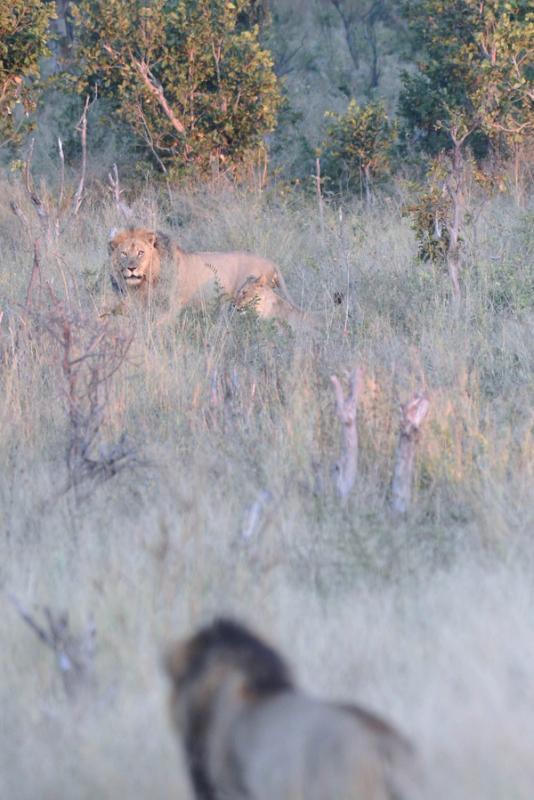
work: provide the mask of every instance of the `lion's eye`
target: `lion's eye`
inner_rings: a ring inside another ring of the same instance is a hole
[[[139,250],[137,254],[138,257],[140,257],[144,255],[144,251],[143,250]]]
[[[122,258],[126,258],[128,254],[127,251],[121,251],[121,253],[120,254]]]

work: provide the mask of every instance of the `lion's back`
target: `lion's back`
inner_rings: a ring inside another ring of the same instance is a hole
[[[275,797],[303,800],[358,800],[363,797],[367,800],[385,800],[390,797],[383,759],[369,733],[348,714],[332,705],[314,700],[297,692],[284,692],[253,707],[237,721],[232,739],[233,756],[243,769],[242,781],[249,789],[254,800],[271,800]]]
[[[244,251],[231,251],[227,252],[209,251],[204,251],[194,254],[206,264],[210,265],[217,274],[226,291],[233,296],[249,276],[260,277],[264,276],[270,281],[276,280],[278,273],[278,266],[269,259]]]

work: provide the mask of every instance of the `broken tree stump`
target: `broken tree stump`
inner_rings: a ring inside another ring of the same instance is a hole
[[[362,377],[362,369],[354,368],[349,379],[349,391],[346,398],[340,380],[334,375],[330,376],[335,392],[337,413],[342,425],[342,450],[340,458],[336,466],[336,489],[343,503],[345,503],[354,485],[357,474],[358,452],[357,413],[358,400]]]
[[[417,393],[411,401],[401,407],[401,418],[399,438],[396,453],[389,502],[392,512],[396,515],[405,515],[410,508],[416,447],[420,436],[420,427],[427,414],[430,405],[428,397],[423,393]]]

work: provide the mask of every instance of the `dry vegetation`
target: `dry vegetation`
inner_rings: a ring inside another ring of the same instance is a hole
[[[158,663],[162,645],[217,612],[235,613],[285,650],[307,688],[330,697],[358,699],[397,723],[416,742],[430,786],[424,797],[434,800],[530,800],[534,783],[533,703],[534,507],[533,377],[534,359],[533,209],[518,210],[508,198],[493,199],[474,214],[466,238],[465,302],[459,311],[449,302],[449,278],[437,268],[419,264],[400,189],[374,208],[327,209],[323,237],[315,207],[303,199],[224,191],[151,195],[132,203],[138,224],[162,227],[190,249],[248,248],[279,262],[295,299],[322,319],[319,341],[234,313],[223,304],[202,314],[186,311],[170,325],[160,326],[150,313],[97,317],[111,299],[105,268],[107,230],[123,223],[113,205],[95,196],[59,234],[46,237],[19,184],[3,183],[0,198],[1,266],[0,517],[0,672],[0,796],[4,798],[171,798],[187,796],[166,713],[164,684]],[[105,464],[117,443],[129,441],[128,458],[115,470],[83,474],[83,493],[75,492],[70,461],[73,428],[63,347],[54,332],[55,296],[78,332],[76,358],[102,352],[97,333],[102,324],[119,349],[113,370],[101,367],[98,396],[90,406],[90,371],[79,378],[80,413],[95,412],[87,457]],[[10,596],[38,620],[45,605],[56,614],[68,609],[73,633],[81,633],[94,621],[96,650],[86,684],[67,694],[52,653],[24,622]],[[388,502],[400,418],[399,407],[419,390],[429,395],[430,410],[420,432],[411,510],[405,519],[391,519]],[[357,365],[362,369],[358,396],[359,476],[347,503],[339,502],[332,468],[340,456],[341,438],[330,375],[343,376]],[[41,236],[41,270],[33,285],[31,310],[24,309],[33,260],[33,241]],[[13,199],[24,214],[16,219],[9,207]],[[135,335],[123,361],[121,349]]]

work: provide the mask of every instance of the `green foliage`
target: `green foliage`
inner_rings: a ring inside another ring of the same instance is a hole
[[[435,263],[444,263],[450,244],[450,238],[447,225],[451,209],[450,199],[437,186],[430,186],[427,191],[421,194],[416,202],[406,206],[403,212],[411,217],[411,227],[415,234],[418,247],[418,256],[420,260]]]
[[[39,59],[49,54],[48,45],[48,25],[55,14],[53,5],[40,0],[0,0],[0,146],[18,144],[30,123],[30,114],[34,111],[37,98],[39,71]]]
[[[452,138],[469,142],[478,155],[485,155],[491,141],[501,146],[524,136],[534,129],[534,12],[528,0],[407,0],[405,10],[416,46],[421,54],[416,74],[404,74],[399,109],[413,138],[429,152],[434,153],[452,144]]]
[[[274,128],[280,97],[270,55],[259,43],[257,26],[246,27],[247,15],[255,12],[257,4],[249,0],[156,0],[149,4],[136,0],[82,0],[73,10],[78,36],[78,91],[86,92],[97,87],[100,94],[108,98],[116,116],[130,125],[145,151],[163,172],[203,174],[219,170],[234,172],[263,146],[264,136]]]
[[[326,115],[331,121],[326,132],[326,136],[321,148],[321,152],[324,158],[324,174],[350,189],[362,187],[362,182],[368,194],[371,181],[388,173],[390,164],[390,150],[396,136],[396,127],[389,122],[384,106],[376,101],[361,108],[353,98],[344,114],[330,112]]]

